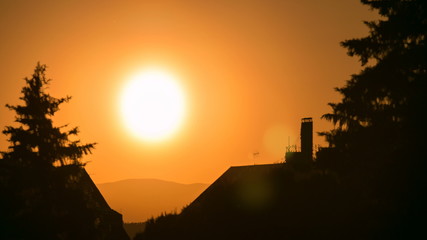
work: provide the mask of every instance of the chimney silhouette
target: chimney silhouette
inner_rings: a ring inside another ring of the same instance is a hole
[[[300,131],[301,139],[301,154],[303,159],[311,161],[313,160],[313,123],[312,118],[302,118],[301,121],[301,133]]]

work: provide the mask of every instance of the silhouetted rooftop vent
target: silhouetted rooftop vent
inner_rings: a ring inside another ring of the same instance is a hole
[[[313,123],[312,118],[302,118],[301,123],[301,152],[304,158],[308,160],[312,161],[313,157],[312,158],[313,152]]]
[[[301,165],[312,162],[313,160],[313,121],[311,117],[301,118],[301,128],[300,132],[301,144],[301,152],[292,152],[290,147],[289,146],[285,156],[285,158],[287,163]]]
[[[308,118],[302,118],[301,121],[302,123],[309,122],[313,122],[311,117],[306,117]]]

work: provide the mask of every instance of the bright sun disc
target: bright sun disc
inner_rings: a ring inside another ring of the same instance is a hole
[[[184,116],[185,108],[185,103],[183,93],[180,87],[172,76],[162,71],[147,71],[133,76],[125,87],[121,99],[121,110],[123,119],[126,127],[135,135],[145,140],[152,141],[157,141],[165,139],[174,133],[181,124]]]

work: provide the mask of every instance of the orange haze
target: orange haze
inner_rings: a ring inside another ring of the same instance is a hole
[[[155,178],[186,183],[201,182],[210,183],[230,166],[278,162],[283,160],[286,145],[299,143],[299,126],[301,117],[313,117],[315,132],[331,129],[332,125],[319,117],[330,110],[326,103],[340,99],[333,89],[344,84],[351,74],[360,70],[358,60],[348,57],[338,43],[345,39],[364,36],[368,33],[361,21],[377,18],[375,14],[356,0],[296,1],[267,0],[239,1],[160,0],[156,1],[87,1],[83,0],[69,1],[23,1],[1,0],[0,5],[0,69],[1,75],[0,104],[17,104],[23,82],[21,78],[31,75],[37,61],[48,65],[47,75],[53,80],[48,92],[57,97],[72,95],[72,102],[63,105],[55,118],[56,125],[80,126],[82,142],[99,142],[93,154],[84,158],[88,163],[86,168],[96,183],[132,178]],[[182,128],[170,140],[155,144],[142,143],[127,132],[120,119],[118,105],[119,94],[128,76],[139,70],[151,66],[164,68],[179,79],[188,99],[188,114]],[[0,127],[13,124],[14,114],[1,106],[0,111]],[[0,150],[7,150],[6,137],[2,135],[0,139]],[[315,144],[326,145],[322,139],[316,136]],[[255,151],[260,153],[256,158],[252,157]]]

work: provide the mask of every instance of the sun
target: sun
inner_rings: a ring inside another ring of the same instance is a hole
[[[125,125],[132,134],[144,140],[154,142],[160,141],[171,137],[178,129],[181,125],[185,114],[185,100],[183,91],[175,78],[171,75],[164,71],[156,70],[147,70],[134,75],[129,80],[122,91],[120,108],[122,117]]]

